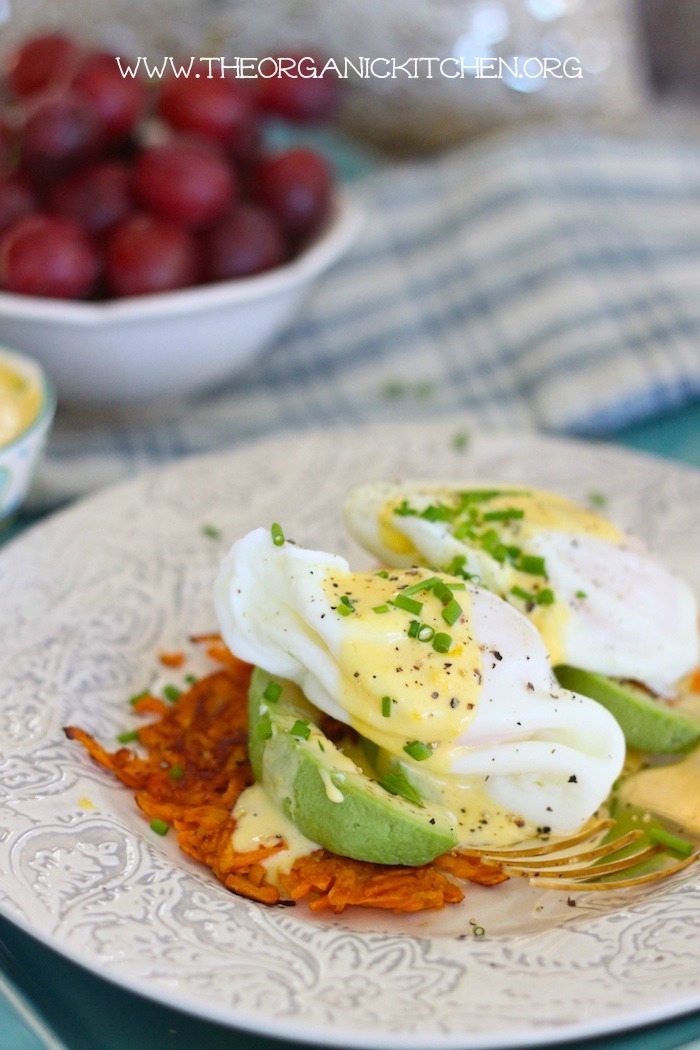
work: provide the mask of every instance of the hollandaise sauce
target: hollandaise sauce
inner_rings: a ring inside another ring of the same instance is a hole
[[[8,445],[23,433],[38,416],[41,408],[42,396],[39,384],[0,358],[0,447]]]
[[[421,568],[400,573],[362,573],[328,574],[323,585],[329,602],[344,614],[343,637],[338,660],[341,677],[342,704],[354,729],[392,752],[401,752],[419,762],[429,759],[432,772],[447,772],[452,765],[454,742],[460,738],[474,717],[482,674],[482,654],[470,628],[470,597],[463,582],[453,580],[451,584]]]

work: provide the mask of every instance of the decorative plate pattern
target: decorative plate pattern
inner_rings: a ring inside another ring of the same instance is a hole
[[[369,563],[343,532],[339,508],[346,486],[360,480],[414,476],[527,482],[585,499],[594,491],[607,494],[611,516],[634,528],[700,589],[700,560],[697,556],[700,473],[620,450],[528,435],[480,435],[463,448],[454,438],[464,421],[448,420],[435,425],[343,428],[269,440],[224,454],[183,461],[93,497],[30,531],[0,554],[0,872],[0,911],[56,950],[109,979],[171,1005],[227,1024],[328,1046],[466,1048],[534,1045],[619,1029],[700,1007],[700,877],[692,868],[655,889],[574,896],[534,890],[517,879],[495,889],[468,888],[465,902],[436,915],[405,917],[358,912],[320,920],[300,907],[267,908],[233,897],[171,842],[154,835],[135,807],[131,793],[97,768],[61,732],[65,723],[81,724],[107,742],[131,723],[127,698],[154,679],[157,650],[181,646],[188,635],[215,627],[210,589],[219,559],[234,539],[251,527],[280,520],[287,534],[305,544],[342,552],[358,567]],[[473,936],[473,921],[486,928],[485,937]]]

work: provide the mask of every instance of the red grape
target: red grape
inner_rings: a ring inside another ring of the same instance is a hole
[[[52,33],[35,37],[29,40],[10,57],[7,75],[9,86],[16,95],[25,96],[41,91],[51,85],[67,81],[81,54],[81,49],[77,43],[61,33]]]
[[[128,218],[116,226],[109,236],[106,251],[106,279],[109,292],[116,296],[130,296],[175,290],[195,283],[198,276],[198,254],[194,239],[186,230],[148,215],[139,214]]]
[[[335,71],[329,71],[320,76],[309,76],[315,71],[320,72],[324,67],[324,60],[316,56],[292,55],[275,59],[282,68],[278,76],[258,79],[257,100],[260,107],[268,112],[292,121],[303,123],[329,120],[337,114],[341,100],[341,83]]]
[[[213,228],[204,235],[203,244],[207,278],[212,281],[220,281],[259,273],[284,263],[287,256],[287,246],[286,239],[274,217],[264,209],[254,205],[242,204],[236,208]]]
[[[21,139],[21,158],[23,167],[39,178],[49,178],[62,174],[94,155],[100,143],[100,130],[96,114],[90,104],[84,99],[70,92],[62,91],[41,98],[30,110],[27,116]]]
[[[204,227],[219,219],[231,206],[237,193],[237,179],[230,165],[214,149],[191,142],[173,142],[143,150],[136,161],[134,175],[134,191],[140,202],[149,210],[160,217],[189,228]]]
[[[114,55],[93,51],[81,64],[72,80],[72,85],[76,93],[84,97],[92,104],[108,141],[117,142],[125,138],[135,127],[145,111],[147,97],[145,83],[138,77],[122,76]]]
[[[30,295],[67,299],[81,299],[89,296],[95,286],[99,270],[99,258],[87,235],[77,224],[63,218],[34,213],[16,221],[0,236],[0,286],[7,291]]]
[[[209,78],[173,77],[163,84],[158,103],[158,114],[177,130],[202,136],[218,142],[237,158],[244,158],[256,149],[258,138],[255,112],[251,99],[250,92],[231,79],[216,77]]]
[[[5,229],[21,217],[37,209],[38,203],[32,190],[27,184],[17,177],[0,179],[0,231]]]
[[[109,160],[94,164],[73,174],[53,187],[47,197],[51,211],[74,220],[94,234],[101,234],[128,215],[133,209],[130,187],[131,176],[129,167],[125,163],[114,160]]]
[[[317,152],[304,148],[295,148],[261,163],[257,170],[257,193],[259,200],[273,212],[286,232],[293,237],[305,237],[319,227],[328,214],[331,200],[332,176],[328,163]]]

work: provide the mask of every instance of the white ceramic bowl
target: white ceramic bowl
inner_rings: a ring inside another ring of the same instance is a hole
[[[43,369],[34,361],[22,354],[0,347],[0,364],[4,365],[36,387],[40,393],[40,402],[38,411],[26,428],[8,443],[0,445],[0,520],[7,518],[17,510],[26,497],[41,457],[54,415],[56,404],[55,392]]]
[[[351,244],[360,226],[360,211],[355,203],[344,197],[337,201],[331,221],[307,249],[290,263],[260,275],[178,291],[98,303],[85,303],[0,293],[0,341],[27,352],[41,362],[56,387],[61,404],[121,408],[174,399],[202,390],[232,376],[272,343],[298,311],[316,278],[339,258]]]

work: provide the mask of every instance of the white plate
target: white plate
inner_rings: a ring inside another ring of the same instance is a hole
[[[100,770],[61,731],[66,723],[83,725],[107,742],[133,722],[126,699],[151,680],[157,650],[180,645],[187,634],[215,627],[209,590],[218,560],[233,539],[253,526],[279,520],[290,538],[347,554],[357,566],[369,564],[343,534],[338,507],[347,484],[368,478],[431,475],[528,482],[585,499],[593,490],[610,495],[610,514],[634,527],[700,588],[700,473],[614,449],[530,436],[481,438],[462,452],[452,445],[458,423],[329,430],[297,437],[282,436],[223,455],[187,460],[99,495],[41,525],[4,550],[0,558],[0,796],[0,911],[64,955],[115,982],[172,1006],[234,1026],[330,1046],[464,1048],[526,1046],[619,1030],[700,1007],[700,876],[692,869],[655,889],[567,897],[554,891],[536,892],[519,880],[491,889],[468,887],[464,904],[414,918],[358,912],[327,920],[313,917],[302,907],[266,908],[234,897],[179,851],[173,840],[155,837],[135,807],[131,792]],[[205,524],[223,529],[220,541],[204,534]],[[471,919],[487,929],[485,937],[474,937]]]

